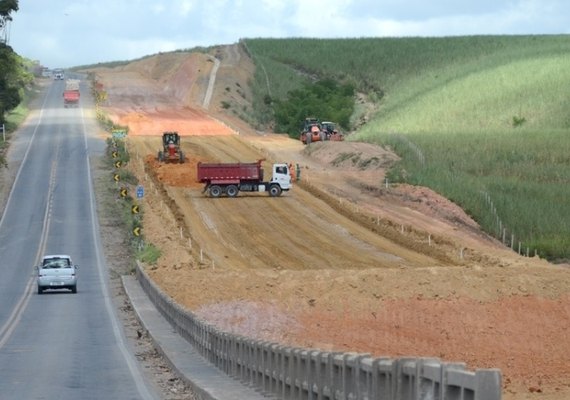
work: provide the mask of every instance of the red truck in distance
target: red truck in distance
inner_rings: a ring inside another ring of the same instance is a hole
[[[64,102],[64,106],[65,108],[72,107],[77,107],[79,102],[80,94],[79,90],[65,90],[63,94]]]
[[[79,85],[79,80],[73,79],[68,79],[66,82],[64,92],[63,91],[64,106],[65,108],[72,107],[77,107],[79,103],[80,96]]]
[[[271,197],[276,197],[281,195],[283,191],[287,191],[292,188],[290,171],[287,164],[273,164],[272,169],[272,178],[268,181],[264,181],[264,172],[261,163],[265,160],[261,159],[253,163],[203,163],[201,162],[197,164],[197,181],[205,184],[203,192],[208,192],[210,197],[219,197],[225,194],[229,197],[236,197],[240,191],[247,192],[268,192]]]

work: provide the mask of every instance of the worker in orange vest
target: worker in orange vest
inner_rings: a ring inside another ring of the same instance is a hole
[[[289,166],[289,170],[291,178],[291,181],[294,182],[296,181],[296,178],[295,169],[292,163],[290,163]]]

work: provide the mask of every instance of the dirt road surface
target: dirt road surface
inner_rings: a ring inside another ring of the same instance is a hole
[[[94,70],[109,96],[103,110],[116,122],[130,126],[128,142],[132,159],[128,166],[146,189],[141,203],[144,215],[143,236],[163,251],[157,264],[145,266],[154,280],[179,303],[207,321],[232,332],[291,345],[331,350],[367,352],[377,356],[426,356],[467,363],[468,368],[501,368],[503,375],[503,399],[570,399],[570,269],[536,258],[521,257],[480,231],[478,225],[456,206],[427,188],[385,184],[384,171],[398,156],[378,146],[350,141],[315,143],[306,148],[298,141],[276,134],[256,131],[235,116],[236,110],[249,106],[247,83],[254,69],[250,60],[236,45],[217,48],[210,55],[181,53],[159,55],[118,68]],[[266,174],[272,162],[299,164],[300,178],[291,191],[275,199],[263,194],[241,194],[236,198],[208,199],[195,179],[197,161],[253,161],[265,157]],[[187,160],[185,164],[160,164],[156,159],[163,131],[178,130]],[[220,61],[207,109],[203,106],[213,66],[212,55]]]

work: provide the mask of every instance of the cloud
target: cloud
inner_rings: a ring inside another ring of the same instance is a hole
[[[448,36],[486,34],[543,34],[566,33],[569,28],[570,3],[560,0],[482,0],[470,2],[449,0],[289,0],[82,0],[20,1],[20,9],[15,15],[11,24],[10,43],[18,53],[29,58],[38,59],[47,66],[71,66],[106,61],[123,60],[175,49],[236,43],[240,38],[267,37],[315,37],[326,38],[404,36]]]

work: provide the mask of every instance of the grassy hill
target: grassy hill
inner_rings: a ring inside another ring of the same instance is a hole
[[[342,82],[349,82],[376,104],[376,114],[351,136],[349,140],[362,140],[390,146],[404,158],[390,173],[390,180],[429,186],[459,204],[479,222],[485,230],[523,254],[538,255],[553,260],[570,259],[570,35],[545,36],[482,36],[435,38],[321,39],[247,39],[242,42],[256,63],[254,108],[261,115],[271,115],[272,101],[286,98],[289,91],[297,89],[308,82],[331,77]]]

